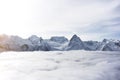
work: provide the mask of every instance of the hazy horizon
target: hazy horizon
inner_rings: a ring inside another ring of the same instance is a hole
[[[83,40],[101,40],[105,38],[112,39],[120,39],[119,35],[120,33],[120,7],[120,0],[73,0],[3,0],[1,1],[0,2],[0,20],[1,24],[0,25],[1,29],[0,30],[0,34],[13,35],[17,35],[23,38],[26,38],[32,35],[36,35],[40,37],[46,38],[50,38],[52,36],[64,36],[70,39],[72,36],[72,35],[76,34]]]

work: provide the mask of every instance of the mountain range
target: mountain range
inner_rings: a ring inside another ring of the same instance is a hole
[[[62,36],[54,36],[49,39],[44,39],[41,37],[35,36],[37,35],[32,35],[32,36],[26,39],[24,39],[18,36],[11,36],[3,35],[1,36],[0,37],[0,51],[61,51],[76,50],[80,50],[95,51],[120,51],[120,40],[115,40],[103,39],[103,41],[99,42],[101,41],[82,41],[77,35],[73,35],[71,39],[69,41],[66,37]]]

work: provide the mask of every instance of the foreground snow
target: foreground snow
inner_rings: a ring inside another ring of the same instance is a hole
[[[52,52],[5,52],[0,54],[0,80],[120,80],[120,53],[118,52],[96,52],[78,51],[59,51],[56,51]]]

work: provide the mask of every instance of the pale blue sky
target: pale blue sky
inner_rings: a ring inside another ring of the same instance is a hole
[[[25,38],[33,34],[44,37],[45,38],[52,36],[65,36],[69,38],[74,34],[76,34],[81,37],[82,40],[101,40],[104,38],[111,38],[120,39],[119,34],[120,36],[120,0],[0,0],[0,34],[14,35],[18,35]]]

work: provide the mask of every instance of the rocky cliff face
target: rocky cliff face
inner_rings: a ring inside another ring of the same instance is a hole
[[[63,36],[59,37],[55,36],[53,38],[52,36],[50,40],[55,42],[63,44],[63,43],[68,42],[68,39]]]
[[[76,35],[72,35],[74,36],[70,39],[70,41],[68,45],[68,49],[66,50],[79,50],[84,49],[84,44],[80,38]]]

